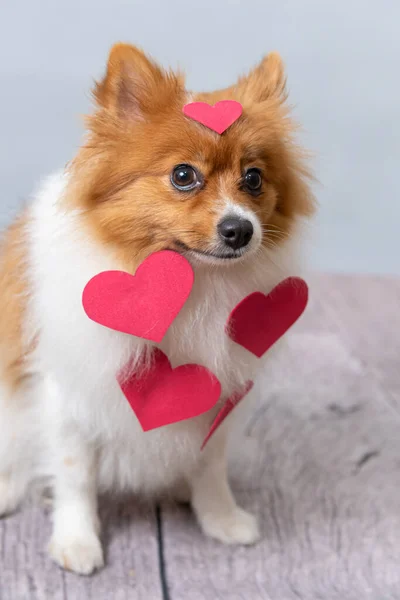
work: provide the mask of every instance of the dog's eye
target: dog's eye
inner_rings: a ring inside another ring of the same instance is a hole
[[[177,189],[181,191],[188,191],[192,190],[197,187],[201,184],[201,180],[200,176],[193,166],[185,164],[175,166],[171,174],[171,182],[173,186]]]
[[[262,183],[262,176],[260,170],[256,168],[251,168],[246,171],[244,176],[242,184],[242,188],[246,191],[252,194],[256,194],[261,191]]]

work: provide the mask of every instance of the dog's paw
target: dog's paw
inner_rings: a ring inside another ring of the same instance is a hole
[[[103,553],[101,544],[99,539],[93,532],[86,535],[64,536],[59,536],[53,535],[49,545],[49,553],[51,557],[58,565],[67,570],[75,572],[84,575],[89,575],[104,565]]]
[[[260,534],[256,518],[237,506],[234,510],[222,515],[214,515],[209,513],[200,519],[201,526],[205,534],[223,543],[228,544],[250,545],[256,543],[260,538]]]

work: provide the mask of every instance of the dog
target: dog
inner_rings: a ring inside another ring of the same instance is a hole
[[[31,201],[4,234],[1,247],[0,284],[0,515],[9,514],[19,506],[34,482],[49,481],[53,490],[53,531],[49,546],[50,556],[62,567],[85,575],[104,565],[96,498],[103,492],[131,492],[148,496],[163,494],[190,501],[203,533],[227,544],[254,544],[260,536],[256,518],[237,505],[227,482],[226,443],[232,419],[227,419],[200,453],[200,446],[219,407],[194,418],[144,432],[120,389],[115,376],[129,360],[134,365],[153,353],[151,342],[102,327],[87,318],[82,308],[82,291],[91,277],[105,270],[122,270],[133,274],[141,262],[152,253],[167,249],[181,253],[191,264],[196,275],[192,293],[159,346],[174,366],[187,363],[203,364],[217,376],[221,384],[221,402],[245,384],[265,364],[228,338],[223,332],[231,309],[252,291],[269,292],[282,278],[299,273],[304,225],[316,208],[304,153],[297,145],[287,100],[285,71],[279,54],[268,54],[250,73],[228,88],[211,93],[194,94],[186,90],[182,74],[164,70],[135,46],[117,43],[110,51],[105,77],[94,86],[94,113],[87,118],[87,135],[76,157],[61,171],[44,180]],[[183,106],[196,100],[213,105],[220,100],[240,101],[244,113],[222,136],[183,115]]]

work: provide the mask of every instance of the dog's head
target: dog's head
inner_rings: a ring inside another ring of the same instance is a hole
[[[127,257],[145,255],[164,248],[175,249],[185,254],[194,262],[229,265],[251,259],[261,247],[272,250],[285,242],[298,218],[312,213],[313,203],[301,154],[292,139],[293,128],[286,105],[285,78],[281,57],[274,53],[269,55],[252,71],[229,88],[212,93],[193,94],[185,90],[182,75],[164,71],[135,47],[119,43],[111,50],[106,75],[94,90],[97,109],[89,119],[89,137],[73,166],[79,191],[76,196],[90,223],[104,243],[112,244]],[[182,109],[188,102],[203,101],[212,105],[221,100],[236,100],[243,105],[243,115],[221,135],[185,116]]]

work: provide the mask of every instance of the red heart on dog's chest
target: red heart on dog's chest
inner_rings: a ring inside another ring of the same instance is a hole
[[[218,101],[214,106],[212,106],[204,102],[196,102],[185,105],[182,112],[188,117],[204,125],[219,134],[221,134],[233,124],[242,114],[242,105],[238,102],[231,100]]]
[[[161,342],[166,332],[188,298],[192,288],[194,277],[192,267],[184,257],[174,251],[162,251],[150,255],[138,268],[134,276],[124,271],[107,271],[99,273],[88,282],[83,292],[82,301],[84,309],[89,318],[102,325],[112,329],[156,342]]]
[[[241,301],[233,310],[228,320],[227,331],[231,339],[251,352],[259,358],[293,325],[305,310],[308,300],[308,286],[301,278],[292,277],[284,280],[267,295],[260,292],[252,293]]]
[[[161,350],[155,349],[153,357],[153,362],[151,368],[143,374],[134,374],[125,380],[122,374],[119,378],[120,387],[139,421],[144,431],[153,429],[183,420],[195,417],[211,409],[218,401],[221,391],[221,384],[214,375],[204,367],[192,364],[188,364],[172,369],[167,357]]]

